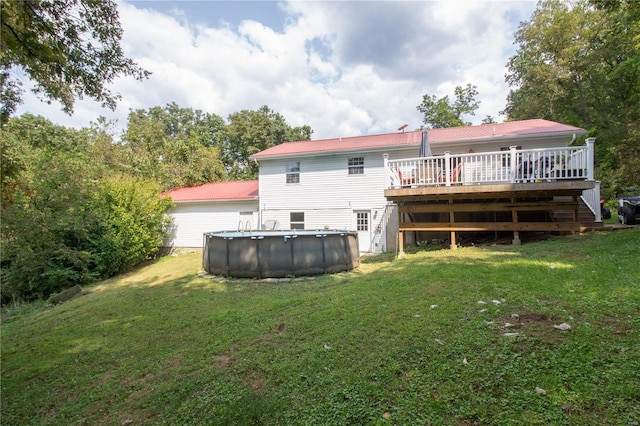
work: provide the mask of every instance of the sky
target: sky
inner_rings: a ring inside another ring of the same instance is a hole
[[[116,133],[126,127],[128,112],[176,102],[178,106],[215,114],[226,120],[230,114],[244,110],[256,110],[264,105],[281,114],[290,126],[308,125],[313,129],[312,139],[353,136],[394,132],[406,123],[408,129],[420,128],[423,116],[416,109],[425,94],[453,98],[454,88],[469,83],[478,87],[480,106],[475,115],[463,117],[477,125],[488,114],[501,123],[509,88],[504,80],[508,58],[515,53],[514,34],[521,22],[528,20],[536,6],[536,1],[415,1],[399,2],[365,1],[128,1],[118,1],[118,12],[123,31],[122,47],[126,55],[152,73],[148,80],[138,81],[130,77],[117,78],[109,87],[122,96],[115,111],[102,108],[99,103],[86,99],[76,101],[73,116],[65,115],[58,103],[43,103],[27,91],[16,115],[28,112],[45,117],[58,124],[78,128],[86,127],[100,116],[115,121]]]

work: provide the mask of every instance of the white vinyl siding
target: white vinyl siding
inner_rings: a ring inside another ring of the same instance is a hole
[[[165,246],[180,247],[203,247],[203,236],[204,232],[227,231],[238,231],[241,221],[244,230],[247,226],[247,220],[251,229],[258,229],[258,200],[254,201],[220,201],[185,203],[178,203],[168,211],[168,215],[172,220],[172,235],[164,242]]]
[[[370,245],[373,251],[384,251],[387,201],[384,195],[385,174],[383,168],[383,151],[378,152],[351,154],[332,154],[317,156],[300,157],[300,183],[295,185],[286,184],[281,174],[286,169],[287,159],[261,160],[260,165],[259,185],[261,218],[263,224],[268,220],[277,221],[284,230],[290,222],[290,212],[304,212],[304,229],[329,229],[356,230],[357,226],[354,211],[371,211],[370,222],[372,241]],[[345,166],[349,164],[349,158],[361,157],[366,167],[362,175],[349,176]],[[417,157],[419,147],[394,151],[387,150],[391,159]]]

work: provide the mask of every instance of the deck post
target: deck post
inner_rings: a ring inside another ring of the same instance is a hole
[[[578,225],[578,229],[579,227],[579,196],[577,195],[572,195],[572,200],[575,204],[575,206],[572,211],[573,222]],[[572,236],[577,234],[576,230],[571,232]]]
[[[515,183],[518,176],[517,175],[517,146],[511,146],[509,147],[510,157],[510,181],[511,183]]]
[[[594,176],[594,146],[595,138],[591,137],[587,138],[585,142],[587,147],[587,180],[592,181],[595,179]]]
[[[451,152],[447,151],[444,153],[445,159],[445,186],[451,186],[451,172],[450,153]]]
[[[453,228],[455,221],[455,215],[453,207],[453,198],[449,197],[449,213],[450,227]],[[450,230],[450,249],[457,249],[456,233],[457,232],[452,230],[451,232]]]
[[[388,164],[389,160],[389,155],[386,153],[384,153],[383,156],[384,180],[385,178],[385,189],[390,187],[391,180],[389,170]]]
[[[518,222],[518,213],[516,209],[515,210],[516,198],[512,196],[511,201],[514,206],[513,208],[512,206],[512,222],[515,224],[519,223]],[[513,233],[514,237],[512,241],[512,245],[521,245],[521,241],[518,230],[514,230]]]

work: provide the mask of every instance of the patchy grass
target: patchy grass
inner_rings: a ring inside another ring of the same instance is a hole
[[[397,260],[385,255],[367,259],[358,271],[296,282],[233,281],[222,283],[198,276],[201,255],[194,253],[164,258],[129,274],[86,289],[83,296],[60,305],[2,312],[2,424],[458,424],[638,424],[640,413],[640,297],[639,285],[640,229],[559,238],[518,246],[493,246],[416,252]],[[568,322],[572,330],[562,332],[552,326]]]

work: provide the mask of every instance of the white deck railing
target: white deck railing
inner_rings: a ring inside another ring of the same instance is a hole
[[[388,189],[393,189],[442,186],[537,182],[547,182],[561,180],[594,180],[594,155],[593,138],[588,138],[585,146],[533,149],[519,149],[512,147],[508,150],[502,151],[453,155],[446,153],[441,156],[421,157],[396,160],[388,160],[385,156],[385,174]],[[597,202],[593,205],[587,205],[599,216],[599,200],[592,200],[600,195],[591,193],[582,198],[588,203]]]

